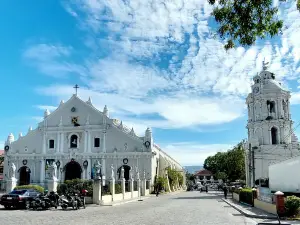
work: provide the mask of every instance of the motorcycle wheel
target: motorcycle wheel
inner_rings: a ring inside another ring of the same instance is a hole
[[[30,209],[30,202],[26,201],[25,204],[25,209],[28,209],[26,210]]]

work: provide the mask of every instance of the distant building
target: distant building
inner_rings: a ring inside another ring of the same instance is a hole
[[[201,184],[208,183],[213,183],[217,180],[214,180],[213,173],[211,171],[204,169],[202,169],[194,173],[195,177],[195,182],[198,183],[200,182]]]

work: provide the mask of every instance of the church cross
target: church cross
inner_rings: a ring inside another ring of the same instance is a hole
[[[73,87],[76,91],[76,96],[77,94],[77,90],[79,87],[77,84]]]

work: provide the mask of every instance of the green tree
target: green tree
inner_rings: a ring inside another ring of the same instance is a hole
[[[245,178],[245,160],[244,155],[243,142],[240,142],[239,144],[235,146],[231,149],[226,152],[219,152],[212,156],[209,156],[204,162],[204,168],[210,170],[216,177],[218,179],[234,181],[239,179],[244,180]]]
[[[265,38],[268,36],[272,37],[280,33],[283,26],[283,21],[278,19],[276,16],[279,8],[272,6],[272,0],[208,0],[209,4],[215,5],[212,15],[219,25],[217,32],[222,39],[226,39],[226,43],[223,47],[227,50],[235,47],[237,43],[243,46],[252,46],[258,38]],[[300,0],[292,0],[297,2],[297,7],[300,12]]]

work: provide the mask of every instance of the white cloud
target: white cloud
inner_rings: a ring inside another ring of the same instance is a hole
[[[24,57],[29,60],[43,72],[49,75],[57,76],[76,73],[88,88],[80,88],[80,94],[84,100],[92,96],[95,105],[101,110],[106,103],[114,116],[135,125],[140,132],[147,126],[166,128],[174,128],[193,127],[230,122],[244,115],[244,98],[250,90],[251,78],[261,70],[262,62],[265,57],[270,61],[270,68],[280,80],[294,79],[300,75],[292,72],[300,69],[298,64],[300,48],[297,28],[300,24],[295,18],[296,9],[294,5],[282,10],[279,16],[285,20],[287,26],[283,34],[280,38],[281,42],[265,42],[246,49],[242,47],[226,52],[221,41],[213,37],[214,28],[209,27],[208,21],[212,9],[205,0],[156,1],[82,0],[77,0],[69,4],[64,4],[66,11],[76,18],[86,35],[86,44],[91,50],[91,54],[87,58],[83,57],[80,64],[71,61],[71,56],[77,51],[73,47],[49,44],[41,44],[31,47],[25,51]],[[62,99],[68,100],[73,92],[72,88],[60,85],[56,85],[38,89],[40,93],[56,97],[58,101]],[[156,115],[158,119],[144,119],[150,115]],[[98,49],[105,51],[105,57],[99,53]],[[293,103],[297,95],[293,95]]]
[[[87,100],[90,95],[95,106],[95,107],[101,110],[106,104],[113,115],[115,117],[128,122],[130,124],[135,124],[134,128],[139,127],[144,129],[148,126],[159,128],[177,128],[194,127],[200,125],[220,124],[231,121],[242,116],[244,107],[244,102],[237,98],[232,97],[220,98],[201,97],[191,96],[190,97],[186,96],[160,97],[149,98],[145,101],[140,99],[135,99],[115,94],[101,93],[83,88],[81,88],[79,95],[83,100]],[[58,102],[62,99],[66,99],[70,98],[73,89],[69,86],[49,86],[51,87],[38,89],[38,92],[46,95],[56,97]],[[145,117],[137,117],[143,115],[159,115],[161,119],[145,119]],[[41,110],[49,106],[40,106]]]
[[[215,154],[218,152],[223,152],[228,150],[234,146],[235,145],[225,144],[204,144],[193,142],[183,142],[181,143],[176,143],[164,144],[160,145],[164,151],[165,151],[181,164],[185,166],[202,165],[203,165],[204,161],[207,157]]]

